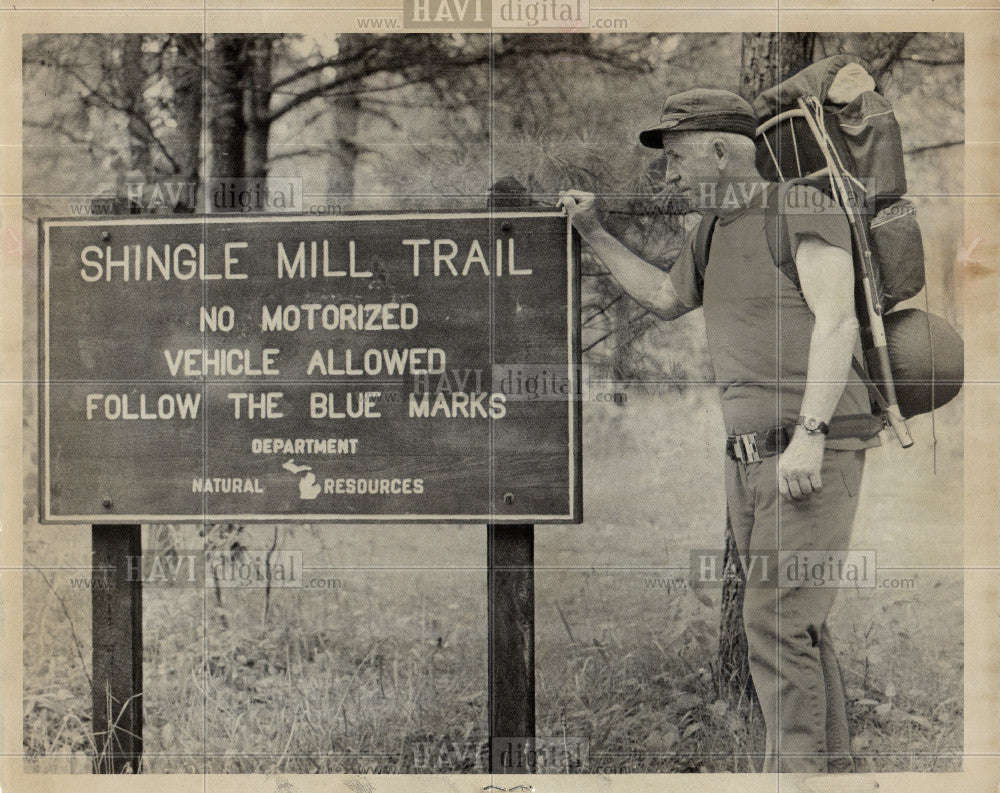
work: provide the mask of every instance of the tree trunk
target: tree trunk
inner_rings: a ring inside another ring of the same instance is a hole
[[[748,665],[746,640],[742,616],[744,577],[740,566],[736,547],[727,517],[719,645],[716,669],[716,683],[720,695],[727,697],[734,703],[749,703],[753,697]],[[791,34],[762,33],[742,35],[741,94],[750,102],[760,93],[811,64],[816,34]]]
[[[330,161],[327,179],[327,189],[337,202],[350,200],[355,190],[355,174],[360,148],[356,143],[361,109],[361,103],[356,93],[345,96],[340,96],[333,100],[333,112],[331,116],[332,135],[335,145]]]
[[[245,51],[247,36],[235,34],[215,34],[211,48],[208,91],[209,103],[209,123],[212,152],[210,172],[207,177],[210,184],[220,179],[241,178],[245,176],[245,153],[246,127],[243,104],[243,77],[246,64]],[[207,211],[220,208],[206,207]]]
[[[176,53],[170,69],[170,78],[174,93],[174,112],[179,133],[174,155],[178,166],[177,178],[191,186],[181,192],[181,198],[174,211],[184,213],[193,213],[197,209],[202,113],[202,70],[203,42],[201,34],[176,34],[175,39]]]
[[[627,384],[637,377],[635,347],[638,342],[636,328],[632,322],[642,321],[635,319],[637,313],[634,309],[635,303],[629,298],[623,298],[614,303],[611,309],[611,319],[615,330],[612,338],[611,379],[617,382]]]
[[[723,587],[721,601],[720,630],[716,676],[717,695],[727,698],[733,703],[752,701],[753,691],[750,679],[745,631],[742,616],[745,578],[738,559],[738,554],[727,513],[726,524],[726,540],[723,564]]]
[[[815,33],[786,34],[778,33],[759,33],[742,35],[741,95],[751,102],[760,93],[774,86],[812,62],[816,37]]]
[[[355,192],[355,173],[360,150],[357,140],[361,110],[360,92],[362,88],[362,75],[365,65],[363,61],[349,63],[341,68],[349,72],[344,76],[351,76],[351,80],[338,90],[338,95],[330,100],[332,111],[330,116],[332,148],[327,175],[327,190],[332,200],[328,203],[347,204]],[[338,55],[349,59],[367,43],[367,34],[339,34],[338,39]]]
[[[143,67],[143,55],[142,51],[144,36],[140,34],[126,34],[119,37],[121,45],[121,69],[120,82],[122,93],[122,103],[126,111],[127,119],[129,170],[141,176],[142,180],[148,182],[154,179],[148,132],[143,123],[147,116],[144,95],[145,71]]]
[[[268,141],[270,130],[270,113],[272,57],[273,36],[263,35],[250,38],[246,51],[246,73],[247,83],[244,100],[244,114],[246,121],[245,154],[245,177],[262,180],[268,174]]]

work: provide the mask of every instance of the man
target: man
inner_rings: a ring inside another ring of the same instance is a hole
[[[674,197],[687,200],[698,212],[718,214],[704,277],[696,267],[692,234],[668,274],[636,256],[603,228],[593,194],[572,190],[559,195],[572,223],[627,293],[662,319],[673,319],[701,305],[704,309],[708,347],[721,397],[727,436],[725,479],[728,514],[741,557],[769,556],[772,574],[782,573],[795,552],[812,551],[823,557],[848,547],[866,448],[879,442],[858,418],[871,413],[866,389],[851,368],[852,354],[861,352],[855,308],[850,229],[842,212],[815,189],[798,184],[783,193],[767,187],[755,166],[755,114],[748,103],[730,92],[698,89],[669,97],[658,125],[641,133],[641,144],[663,150],[667,186]],[[836,591],[828,586],[760,579],[760,573],[747,583],[743,610],[751,674],[767,727],[764,771],[826,771],[851,767],[843,689],[826,622]],[[766,213],[777,211],[781,202],[799,284],[776,266],[766,236]]]

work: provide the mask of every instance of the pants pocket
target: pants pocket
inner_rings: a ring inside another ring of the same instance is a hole
[[[854,451],[845,450],[834,452],[836,456],[836,464],[841,476],[845,489],[851,498],[856,498],[860,490],[861,478],[863,470],[865,451],[861,450]]]

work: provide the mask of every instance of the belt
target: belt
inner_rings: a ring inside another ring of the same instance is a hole
[[[764,458],[779,454],[787,448],[791,438],[791,430],[786,427],[776,427],[763,431],[747,433],[728,437],[726,443],[726,452],[731,459],[746,463],[759,461]]]
[[[726,453],[732,459],[746,463],[759,461],[764,458],[779,454],[785,450],[790,442],[795,425],[776,427],[761,431],[729,436],[726,442]],[[885,427],[885,419],[867,414],[851,414],[833,417],[830,422],[830,430],[826,438],[832,440],[847,438],[855,438],[866,440],[874,436]]]

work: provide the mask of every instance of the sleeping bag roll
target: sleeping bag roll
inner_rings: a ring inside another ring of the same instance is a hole
[[[886,313],[883,317],[888,349],[900,410],[905,419],[928,412],[949,402],[958,394],[964,379],[964,347],[962,339],[945,319],[912,307]]]

